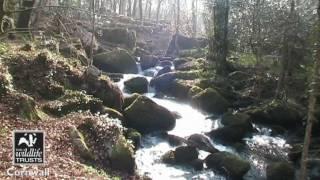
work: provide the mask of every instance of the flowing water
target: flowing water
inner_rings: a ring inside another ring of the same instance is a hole
[[[196,171],[191,168],[165,164],[161,162],[161,156],[167,152],[176,148],[176,147],[169,145],[169,143],[158,135],[154,134],[146,135],[142,138],[142,147],[136,151],[136,162],[139,174],[144,175],[156,180],[179,179],[212,179],[216,180],[225,179],[223,176],[216,174],[211,170]],[[279,137],[274,137],[270,136],[271,130],[261,127],[256,126],[257,132],[251,137],[245,138],[246,146],[246,150],[240,153],[234,148],[225,146],[212,142],[212,143],[219,151],[227,151],[238,155],[247,160],[251,163],[251,169],[244,178],[252,180],[259,179],[265,179],[265,170],[267,163],[271,160],[279,158],[285,159],[288,146],[283,138]],[[177,120],[175,128],[167,133],[181,137],[187,137],[196,133],[203,133],[208,132],[221,126],[218,119],[214,120],[206,118],[207,115],[195,109],[188,104],[179,102],[172,98],[164,98],[160,99],[154,97],[155,91],[151,88],[149,88],[149,93],[144,94],[160,105],[164,106],[171,111],[177,112],[183,117]],[[158,67],[142,72],[137,75],[132,75],[126,74],[122,80],[118,84],[123,91],[125,96],[130,95],[125,91],[123,82],[135,76],[142,76],[145,74],[154,74],[159,68]],[[200,159],[203,159],[209,154],[203,151],[200,151]],[[150,81],[151,77],[145,77]]]

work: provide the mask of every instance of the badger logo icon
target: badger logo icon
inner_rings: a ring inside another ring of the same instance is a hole
[[[37,140],[36,135],[35,133],[29,134],[25,133],[25,135],[23,136],[28,136],[28,140],[26,137],[21,137],[19,140],[18,145],[19,146],[23,144],[24,144],[29,147],[33,147]]]

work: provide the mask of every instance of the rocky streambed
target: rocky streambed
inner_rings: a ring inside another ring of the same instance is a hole
[[[243,113],[232,112],[231,110],[223,115],[218,112],[223,111],[224,101],[215,108],[215,115],[209,113],[196,106],[189,101],[183,100],[179,98],[164,94],[159,89],[165,87],[154,82],[159,79],[159,73],[168,67],[155,66],[155,67],[141,71],[137,74],[124,74],[122,79],[117,83],[119,87],[123,92],[125,96],[125,101],[139,95],[131,93],[141,93],[145,97],[176,115],[177,118],[174,127],[167,128],[167,132],[157,132],[155,129],[162,130],[158,124],[153,131],[145,131],[141,129],[143,133],[142,137],[135,155],[138,173],[154,179],[242,179],[266,179],[266,172],[267,166],[274,162],[283,161],[287,161],[287,153],[290,146],[282,136],[273,135],[271,129],[253,124],[249,116]],[[152,108],[146,107],[144,114],[153,113]],[[169,73],[160,76],[160,78],[173,75]],[[139,115],[139,117],[143,118],[149,115]],[[135,125],[131,124],[131,127],[140,128]],[[170,65],[170,71],[175,68]],[[215,99],[208,99],[208,101],[215,101]],[[281,173],[281,167],[280,172],[276,169],[276,173]],[[205,106],[209,106],[204,102]],[[289,172],[289,176],[293,174]],[[172,81],[165,78],[168,81]]]

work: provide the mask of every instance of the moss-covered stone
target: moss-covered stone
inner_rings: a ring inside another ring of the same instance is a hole
[[[130,73],[134,74],[138,73],[138,68],[135,60],[133,56],[129,54],[129,52],[123,49],[118,49],[111,52],[109,52],[98,54],[94,56],[93,64],[100,69],[106,72],[115,73]]]
[[[150,55],[143,55],[140,57],[140,61],[141,69],[144,70],[154,67],[158,64],[159,60],[156,56]]]
[[[124,137],[120,137],[116,143],[112,148],[111,154],[110,157],[111,163],[111,167],[114,169],[123,171],[133,174],[136,168],[135,159],[133,154],[134,152],[132,146],[128,143]]]
[[[237,156],[227,152],[217,152],[219,153],[211,154],[205,158],[205,162],[208,168],[211,168],[217,171],[222,174],[230,177],[234,179],[241,179],[250,169],[250,163],[242,159]]]
[[[20,116],[22,118],[27,120],[36,121],[44,119],[45,115],[38,107],[34,99],[31,97],[25,94],[19,93],[14,93],[10,95],[16,99],[17,103],[16,110]]]
[[[192,97],[192,103],[197,107],[207,112],[217,114],[221,114],[227,111],[227,110],[230,105],[228,101],[215,90],[211,88],[208,88],[204,90],[196,95]]]
[[[144,96],[139,96],[130,106],[126,108],[124,112],[125,120],[125,125],[132,128],[136,129],[140,132],[146,133],[156,131],[167,131],[172,130],[175,126],[176,120],[174,116],[170,111],[163,107],[157,104],[150,99]]]
[[[43,108],[45,112],[58,116],[63,116],[72,112],[82,111],[86,111],[88,110],[94,113],[103,110],[103,106],[102,101],[90,95],[87,95],[82,92],[78,91],[67,91],[66,94],[57,100],[45,104]]]
[[[295,175],[295,170],[293,166],[286,162],[275,162],[277,163],[272,163],[267,166],[267,173],[266,171],[267,176],[267,180],[283,180],[294,179]]]
[[[141,139],[142,135],[136,130],[131,128],[129,128],[125,133],[126,138],[129,140],[131,140],[136,150],[141,144]]]
[[[71,140],[72,143],[75,149],[76,153],[79,153],[80,156],[86,160],[93,160],[94,158],[92,153],[88,147],[85,141],[84,137],[81,133],[75,126],[71,126],[70,128],[69,126],[69,132]]]
[[[192,98],[192,97],[196,95],[202,91],[203,91],[203,89],[197,86],[191,86],[193,87],[189,90],[188,95],[188,97]]]
[[[136,33],[133,31],[128,31],[128,29],[122,28],[114,28],[110,29],[103,29],[102,33],[103,33],[102,37],[105,41],[118,44],[123,44],[132,49],[133,48],[136,46]]]
[[[104,106],[100,113],[103,114],[108,114],[108,117],[114,119],[118,119],[122,121],[124,118],[123,114],[116,110],[111,108],[105,107]]]
[[[124,109],[125,109],[131,105],[140,95],[141,94],[135,93],[131,95],[124,98],[123,110]]]
[[[283,127],[286,128],[302,125],[302,117],[299,110],[293,105],[289,103],[286,103],[278,101],[272,101],[264,104],[260,106],[247,111],[247,114],[251,116],[252,120],[256,123],[260,123],[270,125],[278,125]]]
[[[135,77],[133,78],[132,78],[124,82],[125,88],[131,92],[132,93],[138,93],[142,94],[148,92],[148,87],[149,83],[147,79],[144,77]]]

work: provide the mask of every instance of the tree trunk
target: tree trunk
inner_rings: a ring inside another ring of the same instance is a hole
[[[113,0],[113,12],[116,13],[117,11],[117,0]]]
[[[161,3],[164,1],[162,0],[158,0],[157,9],[156,15],[156,19],[157,25],[159,22],[159,18],[161,6]]]
[[[293,30],[295,27],[294,17],[295,9],[295,0],[292,0],[291,3],[290,13],[289,15],[286,29],[284,33],[284,43],[283,50],[282,63],[281,70],[278,82],[275,98],[278,99],[286,99],[286,84],[288,73],[289,66],[291,62],[290,62],[292,58],[292,52],[294,44],[293,42],[292,42],[294,38],[294,34]]]
[[[142,0],[139,0],[139,17],[142,23],[143,17],[143,13]]]
[[[4,0],[0,0],[0,21],[2,21],[2,19],[5,13],[4,12],[3,6]]]
[[[17,28],[23,30],[28,29],[29,25],[30,18],[31,16],[32,10],[30,9],[31,10],[22,11],[19,15],[17,22]],[[22,6],[27,9],[30,8],[32,8],[35,2],[35,0],[31,0],[33,1],[23,1]]]
[[[151,20],[151,15],[152,5],[152,1],[150,0],[149,3],[149,8],[148,19]]]
[[[137,4],[138,0],[134,0],[133,4],[133,8],[132,13],[133,17],[136,17],[137,15],[137,6],[138,2]]]
[[[131,17],[132,15],[132,0],[128,0],[128,5],[127,12],[127,16]]]
[[[214,35],[209,35],[210,43],[209,42],[210,57],[216,64],[216,70],[217,74],[224,76],[227,74],[228,69],[228,65],[226,60],[228,51],[228,30],[229,8],[229,0],[217,0],[215,5],[213,6],[212,13],[212,17],[214,25],[213,34]]]
[[[319,88],[320,68],[320,30],[319,32],[320,26],[320,0],[319,0],[318,9],[318,21],[316,29],[317,28],[318,29],[317,34],[316,53],[315,57],[315,61],[313,75],[313,79],[311,83],[310,82],[311,89],[309,98],[308,113],[307,124],[305,132],[305,136],[303,150],[301,159],[300,180],[306,180],[307,178],[307,162],[311,138],[312,128],[313,122],[316,120],[315,115],[315,107],[317,102],[317,98],[316,97],[319,92]]]
[[[196,3],[197,5],[197,0],[192,0],[192,37],[196,37],[197,29],[197,17],[196,15],[197,11],[197,7]]]

